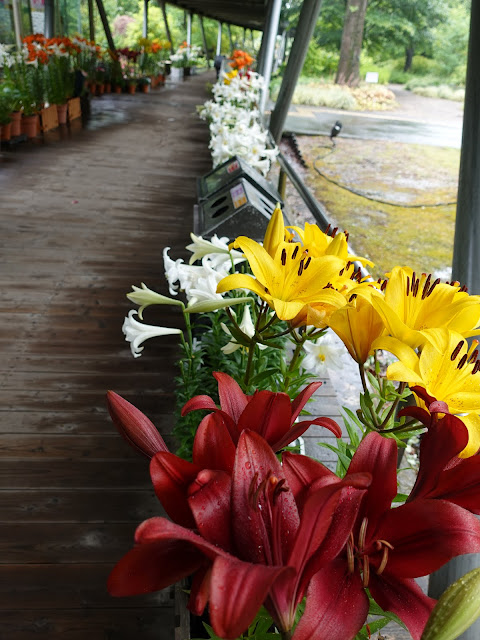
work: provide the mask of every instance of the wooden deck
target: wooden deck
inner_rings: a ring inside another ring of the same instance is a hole
[[[170,593],[129,599],[110,598],[104,583],[113,565],[132,544],[137,523],[160,511],[152,491],[146,459],[137,456],[117,434],[105,410],[105,390],[112,388],[143,409],[166,435],[171,429],[176,343],[168,339],[148,343],[148,356],[134,359],[121,331],[123,317],[132,306],[125,297],[132,285],[144,282],[166,293],[162,256],[163,246],[172,246],[174,254],[188,242],[196,196],[195,178],[211,169],[207,128],[195,115],[195,106],[206,99],[205,82],[212,77],[196,76],[181,84],[147,95],[102,97],[102,112],[93,120],[91,130],[79,130],[79,122],[69,131],[51,132],[45,142],[20,146],[0,158],[1,291],[0,336],[2,355],[0,369],[1,504],[0,509],[0,639],[11,640],[38,638],[70,640],[101,639],[169,640],[173,637],[174,617]],[[179,318],[164,309],[163,324],[173,325]]]

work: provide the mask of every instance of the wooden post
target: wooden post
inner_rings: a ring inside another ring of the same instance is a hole
[[[167,38],[170,43],[171,51],[174,52],[174,44],[172,38],[171,32],[169,26],[167,13],[165,4],[164,0],[160,0],[160,4],[162,12]]]
[[[276,143],[280,141],[293,94],[304,63],[309,44],[316,25],[322,2],[322,0],[304,0],[296,29],[295,36],[284,75],[274,110],[273,110],[270,121],[270,130]]]
[[[191,46],[192,28],[192,12],[188,10],[187,17],[186,40],[188,46]]]
[[[466,84],[463,130],[459,179],[452,273],[452,279],[467,285],[470,293],[480,294],[480,257],[478,249],[480,238],[480,177],[478,173],[480,158],[480,124],[477,120],[480,102],[480,76],[478,72],[478,62],[480,54],[480,3],[472,1]],[[429,581],[429,596],[438,598],[448,586],[471,570],[480,567],[480,553],[456,557],[432,575]],[[478,640],[480,636],[480,618],[458,638],[462,640]]]
[[[89,36],[90,40],[94,42],[95,40],[95,30],[94,13],[94,9],[93,0],[88,0],[88,7],[89,29]]]
[[[112,36],[105,10],[103,3],[103,0],[96,0],[97,6],[105,33],[107,39],[108,45],[111,51],[115,51],[115,45]]]

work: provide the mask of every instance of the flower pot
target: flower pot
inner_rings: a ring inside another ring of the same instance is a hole
[[[11,138],[11,122],[8,122],[10,123],[0,125],[0,132],[1,130],[0,139],[3,141],[9,141]]]
[[[89,86],[90,92],[92,96],[96,95],[97,88],[97,84],[94,82],[90,82]]]
[[[39,131],[39,114],[34,114],[32,115],[24,115],[22,119],[21,128],[22,132],[30,139],[34,138],[38,135]]]
[[[11,137],[17,137],[21,135],[21,123],[22,115],[21,111],[16,111],[11,114]]]
[[[164,85],[165,83],[165,74],[158,74],[157,79],[159,85]]]
[[[135,94],[137,86],[135,86],[137,85],[132,83],[127,85],[127,92],[130,94]]]
[[[191,67],[184,67],[183,70],[183,76],[186,77],[190,76],[191,74]]]
[[[178,67],[172,67],[171,70],[171,75],[170,73],[171,80],[176,81],[180,80],[183,76],[183,69]]]
[[[111,93],[111,83],[105,83],[105,93]]]
[[[117,94],[121,94],[122,92],[122,86],[120,85],[114,85],[113,88],[113,92]]]
[[[150,90],[150,85],[148,84],[142,84],[141,87],[141,91],[144,93],[148,93]]]
[[[56,105],[57,109],[57,113],[58,121],[59,124],[66,124],[67,122],[67,107],[68,107],[67,103],[59,105]]]
[[[98,82],[97,87],[96,95],[99,96],[103,95],[105,91],[105,87],[104,83],[99,83]]]

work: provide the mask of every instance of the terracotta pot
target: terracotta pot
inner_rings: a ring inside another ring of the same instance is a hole
[[[22,131],[28,138],[34,138],[38,135],[39,131],[39,114],[33,114],[35,115],[23,116],[21,125]]]
[[[122,86],[120,85],[115,85],[114,88],[114,92],[118,94],[122,93]]]
[[[11,114],[11,135],[12,137],[16,137],[21,135],[21,124],[22,114],[20,111],[16,111]]]
[[[96,89],[97,87],[97,90],[96,95],[100,96],[104,94],[105,90],[105,86],[104,83],[98,83]]]
[[[148,84],[142,84],[141,87],[141,91],[144,93],[148,93],[150,90],[150,85]]]
[[[135,94],[137,86],[135,85],[137,84],[128,84],[127,86],[127,90],[129,94]]]
[[[11,138],[11,122],[9,123],[0,125],[1,135],[0,134],[0,139],[4,141],[9,141]]]
[[[92,96],[95,95],[96,95],[97,88],[97,84],[94,82],[90,82],[89,85],[90,92]]]
[[[158,74],[157,78],[158,84],[163,85],[164,85],[165,81],[165,74]]]
[[[65,104],[60,105],[56,105],[57,109],[57,113],[58,121],[59,124],[66,124],[67,122],[67,110],[68,106],[66,102]]]
[[[105,83],[105,93],[111,93],[111,83]]]

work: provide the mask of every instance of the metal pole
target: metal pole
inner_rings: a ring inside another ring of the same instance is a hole
[[[218,23],[217,41],[216,52],[216,56],[220,56],[221,55],[222,35],[222,24],[219,20]]]
[[[469,46],[467,65],[466,88],[464,108],[463,131],[459,178],[452,272],[452,279],[457,280],[466,285],[470,293],[479,294],[480,290],[480,177],[478,173],[478,163],[480,159],[480,124],[478,120],[478,111],[480,103],[480,77],[478,73],[478,62],[480,54],[480,4],[472,1]]]
[[[18,50],[20,50],[22,46],[22,26],[20,10],[19,4],[19,0],[13,0],[12,5],[13,18],[15,37],[15,42]]]
[[[480,125],[477,120],[480,101],[480,77],[478,73],[478,62],[480,54],[480,4],[472,1],[466,83],[466,87],[459,180],[452,272],[452,279],[467,285],[470,293],[476,294],[480,293],[480,253],[478,249],[480,238],[480,177],[478,173],[478,164],[480,160]],[[437,599],[448,586],[473,569],[480,567],[480,553],[456,557],[429,577],[429,595]],[[458,638],[462,640],[478,640],[480,636],[480,619]]]
[[[205,53],[207,64],[207,68],[210,68],[210,58],[209,51],[207,43],[206,36],[204,28],[203,17],[199,16],[203,45]]]
[[[96,3],[104,29],[108,44],[111,51],[115,51],[115,45],[112,36],[108,21],[103,3],[103,0],[96,0]]]
[[[242,43],[242,47],[243,51],[245,49],[246,35],[246,29],[244,26],[243,31]]]
[[[260,97],[259,109],[262,117],[264,113],[269,92],[269,88],[273,64],[278,29],[282,4],[282,0],[272,0],[271,5],[271,10],[269,10],[269,19],[264,32],[264,38],[266,37],[264,52],[263,67],[264,85]]]
[[[186,40],[188,46],[191,46],[192,28],[192,13],[190,10],[187,15],[187,19]]]
[[[55,34],[55,7],[54,0],[45,0],[44,7],[45,33],[46,38],[53,38]],[[18,7],[18,2],[14,2],[13,6],[17,5]]]
[[[162,12],[167,38],[170,43],[171,50],[173,53],[174,49],[174,46],[171,33],[169,26],[167,13],[165,3],[163,0],[161,0],[160,4]]]
[[[93,0],[88,0],[88,7],[89,29],[89,37],[91,41],[95,41],[95,30],[94,13],[94,9]]]
[[[143,38],[148,38],[148,6],[149,0],[144,0],[143,24]]]
[[[275,107],[272,113],[270,121],[270,130],[276,143],[280,142],[284,126],[298,78],[301,72],[311,38],[315,28],[322,3],[322,0],[304,0],[296,29],[294,40]]]

